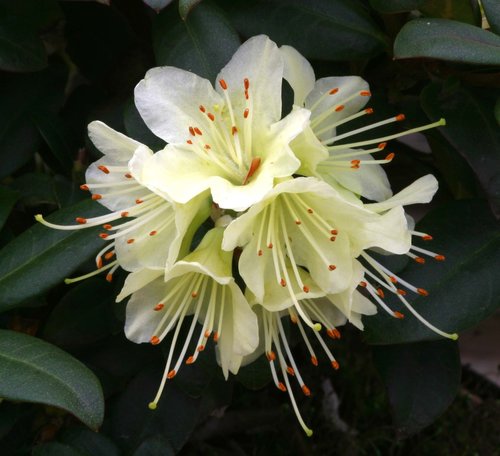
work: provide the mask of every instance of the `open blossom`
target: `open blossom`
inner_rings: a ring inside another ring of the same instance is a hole
[[[273,186],[275,178],[289,177],[299,168],[300,164],[288,145],[303,129],[309,117],[309,111],[299,107],[281,120],[281,91],[284,62],[281,54],[275,43],[263,35],[251,39],[241,46],[217,77],[215,90],[209,81],[187,71],[171,67],[161,67],[150,70],[135,89],[135,99],[137,107],[148,127],[157,135],[169,143],[166,148],[141,164],[141,177],[167,198],[180,203],[185,203],[201,192],[210,189],[213,201],[222,208],[242,211],[259,201]]]
[[[413,231],[412,221],[403,210],[405,205],[429,202],[437,190],[437,180],[428,174],[394,196],[381,165],[392,161],[393,153],[376,160],[371,155],[382,150],[390,139],[444,124],[444,120],[412,130],[367,140],[343,142],[349,137],[405,118],[400,115],[363,127],[346,130],[348,123],[373,112],[364,106],[370,97],[368,83],[356,76],[316,79],[311,66],[295,49],[285,46],[279,48],[266,36],[255,37],[243,44],[217,77],[215,89],[207,79],[173,67],[152,68],[135,89],[135,103],[148,128],[169,144],[157,153],[99,122],[89,124],[89,136],[104,156],[89,167],[83,189],[112,213],[94,218],[76,217],[77,225],[65,226],[51,224],[38,215],[37,220],[55,229],[81,229],[102,224],[101,238],[109,243],[96,255],[97,270],[69,282],[107,271],[109,281],[118,266],[129,272],[117,301],[128,298],[125,333],[131,341],[156,345],[172,334],[165,370],[157,394],[149,406],[155,409],[167,381],[175,376],[183,363],[194,363],[211,336],[216,344],[217,359],[226,378],[261,354],[266,354],[276,387],[288,393],[298,420],[308,435],[312,434],[299,413],[289,376],[295,377],[304,395],[310,392],[295,360],[282,321],[287,316],[297,328],[315,366],[320,362],[311,340],[316,340],[334,370],[340,368],[324,336],[339,339],[339,326],[348,322],[363,330],[362,317],[383,309],[393,318],[404,318],[403,312],[390,308],[384,301],[385,292],[394,294],[405,308],[431,330],[447,338],[457,338],[428,323],[404,297],[410,292],[425,296],[429,292],[402,279],[376,260],[374,253],[405,255],[422,264],[427,256],[442,262],[443,255],[413,245],[412,237],[431,240],[430,234]],[[293,87],[295,105],[289,114],[282,115],[281,93],[283,78]],[[191,245],[195,232],[204,237],[195,249]],[[190,341],[197,340],[195,352],[187,354]],[[187,336],[180,341],[181,328],[187,325]]]

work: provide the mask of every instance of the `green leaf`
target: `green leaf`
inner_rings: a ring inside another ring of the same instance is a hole
[[[15,401],[25,401],[45,404],[61,408],[71,413],[92,429],[97,429],[102,423],[104,412],[104,403],[99,382],[93,373],[80,362],[55,346],[34,337],[12,331],[0,330],[0,376],[3,380],[0,384],[0,397]]]
[[[384,13],[395,13],[406,12],[418,9],[426,0],[370,0],[370,6],[379,12]]]
[[[471,25],[444,19],[434,19],[430,18],[413,20],[407,23],[402,29],[396,38],[394,45],[394,55],[395,59],[418,58],[431,58],[471,64],[488,65],[500,65],[500,37],[492,33]]]
[[[484,9],[485,14],[492,31],[499,35],[500,35],[500,8],[497,0],[481,0],[481,3]]]
[[[5,71],[28,72],[41,70],[47,66],[47,57],[43,43],[34,30],[21,23],[8,22],[0,25],[0,69]]]
[[[500,282],[497,277],[500,266],[500,232],[498,223],[491,214],[486,203],[482,201],[456,201],[434,209],[417,225],[416,230],[428,233],[434,237],[433,241],[415,242],[419,246],[446,256],[446,261],[440,263],[429,258],[424,266],[413,262],[399,275],[406,281],[429,292],[427,297],[412,294],[408,294],[407,298],[418,312],[430,322],[442,330],[449,332],[459,332],[472,327],[493,313],[500,305]],[[381,309],[376,316],[364,318],[366,339],[369,343],[380,344],[394,344],[442,339],[412,316],[397,300],[386,293],[386,301],[389,306],[404,313],[406,318],[400,320],[392,318]]]
[[[63,443],[70,446],[83,454],[87,456],[119,456],[121,453],[115,444],[107,437],[100,433],[94,432],[86,428],[80,427],[73,427],[64,430],[63,434],[58,435],[58,439]]]
[[[74,350],[96,342],[111,334],[117,327],[117,321],[113,312],[113,305],[116,295],[116,290],[112,285],[101,278],[89,279],[71,289],[61,300],[54,309],[46,322],[43,333],[44,339],[67,350]]]
[[[500,126],[500,96],[495,103],[494,112],[495,118],[498,125]]]
[[[19,198],[19,192],[10,189],[6,187],[0,187],[0,230],[2,229],[14,205]]]
[[[97,228],[91,228],[73,231],[63,231],[51,229],[37,223],[10,243],[0,251],[0,312],[19,306],[25,301],[46,291],[73,273],[78,267],[95,254],[98,247],[103,245],[103,241],[97,236]],[[74,224],[75,217],[80,216],[100,215],[105,212],[104,208],[92,201],[85,201],[74,206],[61,210],[46,218],[53,223],[68,224]]]
[[[81,452],[74,448],[69,445],[64,444],[57,442],[51,442],[39,445],[38,445],[33,448],[32,455],[35,456],[89,456],[86,454]]]
[[[166,439],[160,434],[157,434],[144,440],[139,446],[133,453],[132,456],[173,456],[176,454],[172,447]]]
[[[269,367],[269,363],[263,355],[250,364],[241,367],[235,379],[247,388],[251,390],[258,390],[263,388],[272,380],[271,371]]]
[[[330,61],[336,61],[362,59],[373,56],[381,52],[387,45],[387,40],[371,17],[369,9],[361,2],[357,0],[311,0],[306,2],[302,0],[262,0],[244,3],[234,7],[231,16],[239,32],[247,38],[262,33],[266,34],[280,45],[291,45],[308,58]],[[228,8],[232,4],[228,1]]]
[[[457,394],[460,384],[461,366],[457,343],[449,340],[400,345],[374,347],[374,360],[387,388],[389,398],[393,412],[394,423],[400,436],[405,437],[416,433],[430,424],[447,409]]]
[[[76,154],[77,148],[72,142],[71,136],[67,130],[66,127],[58,116],[52,113],[40,112],[32,112],[32,118],[39,132],[62,169],[68,174],[73,166],[73,160]]]
[[[500,218],[500,131],[493,115],[495,101],[491,96],[490,91],[483,91],[463,88],[458,85],[433,83],[423,90],[421,97],[421,103],[424,110],[431,119],[446,118],[448,125],[438,130],[465,159],[474,171],[490,202],[492,209],[496,215]]]
[[[467,23],[474,25],[480,25],[481,21],[481,17],[477,2],[473,2],[472,0],[425,0],[419,9],[424,15],[437,18],[449,19]],[[475,8],[473,8],[473,3],[475,3]]]
[[[202,0],[179,0],[179,13],[182,20],[186,20],[189,14],[194,7],[199,4]]]
[[[153,25],[153,47],[158,65],[171,65],[191,71],[214,82],[218,73],[229,60],[239,46],[240,42],[237,34],[221,10],[210,2],[206,1],[194,8],[185,21],[181,20],[177,12],[170,8],[163,11],[156,19]]]

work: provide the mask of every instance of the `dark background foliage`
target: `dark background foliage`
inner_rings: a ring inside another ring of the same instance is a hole
[[[212,80],[245,38],[264,32],[279,44],[293,45],[313,63],[317,77],[358,74],[370,82],[377,119],[404,112],[403,130],[445,117],[448,126],[425,133],[429,147],[414,141],[390,144],[397,157],[387,169],[396,191],[429,171],[438,177],[441,189],[431,206],[412,210],[420,228],[434,234],[433,248],[447,256],[447,262],[423,265],[394,262],[402,276],[429,289],[431,296],[413,301],[425,317],[447,331],[461,331],[471,328],[499,308],[500,230],[500,5],[493,0],[423,0],[178,0],[115,0],[111,1],[0,0],[0,387],[0,447],[3,455],[61,455],[294,454],[397,455],[500,454],[498,389],[466,369],[463,373],[456,343],[438,339],[411,317],[399,322],[381,315],[365,320],[367,328],[362,334],[347,327],[333,347],[342,367],[338,372],[306,365],[307,355],[296,348],[313,395],[298,402],[315,435],[307,440],[294,418],[286,397],[271,385],[266,361],[259,360],[225,383],[208,349],[194,366],[186,367],[168,387],[155,413],[147,408],[161,375],[163,348],[132,344],[123,335],[124,305],[113,303],[124,277],[118,275],[111,285],[99,277],[71,286],[62,284],[63,278],[93,269],[91,260],[100,244],[94,231],[58,232],[34,225],[34,213],[53,213],[53,221],[70,222],[76,214],[92,215],[104,210],[79,191],[86,166],[100,155],[86,138],[86,125],[96,118],[158,150],[163,143],[146,128],[132,102],[133,88],[149,68],[164,64],[188,69]]]

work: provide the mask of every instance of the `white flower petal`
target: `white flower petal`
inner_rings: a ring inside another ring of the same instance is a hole
[[[286,45],[279,47],[284,59],[284,78],[290,85],[294,92],[294,104],[301,106],[303,106],[307,96],[313,89],[315,85],[315,76],[313,68],[310,64],[295,48]]]
[[[147,71],[145,78],[135,87],[135,104],[146,124],[157,136],[170,143],[184,143],[189,137],[189,127],[202,125],[207,120],[199,108],[201,104],[211,110],[214,105],[221,105],[222,99],[213,88],[209,81],[190,72],[172,67],[158,67]]]
[[[116,302],[120,302],[127,297],[133,293],[141,289],[154,280],[164,275],[164,269],[141,269],[127,275],[124,285],[119,293],[116,298]]]
[[[93,121],[88,126],[88,136],[99,151],[114,161],[124,163],[131,159],[134,152],[142,144],[113,129],[100,121]]]

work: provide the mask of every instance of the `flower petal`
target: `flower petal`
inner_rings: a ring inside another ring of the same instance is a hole
[[[294,92],[294,104],[301,106],[303,106],[307,96],[313,89],[315,85],[315,76],[313,68],[310,64],[295,48],[286,45],[279,47],[284,59],[284,78],[290,85]]]
[[[137,109],[147,125],[157,136],[170,143],[184,143],[189,137],[189,127],[204,125],[207,121],[205,116],[200,110],[200,104],[208,109],[213,109],[214,105],[219,105],[223,103],[222,99],[213,88],[210,81],[187,71],[172,67],[158,67],[148,71],[144,79],[138,83],[135,89],[135,101]]]
[[[279,120],[281,116],[281,91],[283,72],[283,60],[282,55],[275,43],[266,36],[260,35],[249,39],[237,50],[230,61],[221,71],[217,77],[218,82],[222,79],[226,82],[228,94],[235,109],[242,108],[245,101],[245,93],[244,80],[249,79],[249,99],[254,113],[253,118],[255,123],[261,126],[267,126]],[[217,82],[216,90],[222,93],[222,89]]]
[[[120,302],[127,297],[133,293],[141,289],[147,285],[154,280],[164,275],[164,269],[141,269],[127,275],[124,285],[119,293],[116,298],[116,302]]]
[[[142,144],[113,129],[100,121],[93,121],[88,126],[88,133],[89,137],[98,150],[114,161],[124,163],[131,159],[134,152]]]

